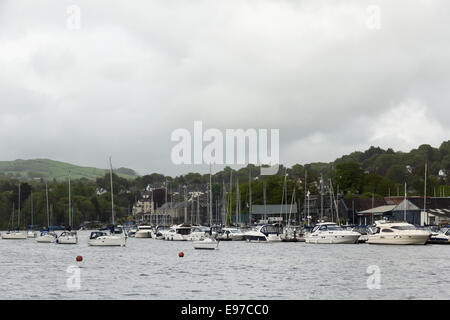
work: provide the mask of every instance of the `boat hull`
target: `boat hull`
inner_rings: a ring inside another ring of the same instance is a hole
[[[342,236],[344,235],[323,236],[314,236],[312,235],[305,238],[305,242],[307,243],[318,244],[356,244],[360,236],[358,235],[348,235]]]
[[[214,250],[218,248],[219,242],[215,240],[207,238],[207,239],[200,241],[192,241],[194,249],[205,250]]]
[[[429,235],[414,235],[416,236],[411,236],[383,237],[383,238],[375,236],[369,236],[369,239],[365,243],[372,244],[397,245],[425,245],[429,239]]]
[[[36,238],[36,241],[39,243],[54,243],[56,242],[56,238],[52,236],[40,236]]]
[[[2,239],[9,240],[24,240],[28,239],[27,233],[18,232],[14,232],[12,233],[3,233],[2,235]]]
[[[125,246],[126,244],[126,238],[124,237],[99,237],[97,238],[88,240],[88,245],[91,246]]]
[[[153,237],[151,235],[151,231],[137,231],[134,235],[135,238],[149,238]]]
[[[76,237],[59,237],[56,242],[59,244],[77,244],[78,242],[78,238]]]

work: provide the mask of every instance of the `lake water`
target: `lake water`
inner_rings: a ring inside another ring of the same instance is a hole
[[[194,250],[191,242],[173,242],[150,239],[128,238],[126,247],[88,247],[87,242],[90,231],[80,231],[78,245],[64,245],[37,243],[35,239],[21,240],[0,240],[0,299],[234,299],[450,299],[450,245],[402,246],[391,246],[360,244],[322,245],[299,243],[267,243],[221,242],[218,250]],[[72,266],[79,266],[79,289],[73,279],[78,270]],[[83,263],[75,262],[78,255],[83,257]],[[184,258],[177,257],[180,251],[184,252]],[[379,289],[374,288],[373,283],[379,284]]]

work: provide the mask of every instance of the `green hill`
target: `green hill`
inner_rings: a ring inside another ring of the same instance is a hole
[[[105,173],[110,171],[104,169],[89,167],[84,167],[62,162],[46,159],[39,159],[23,160],[20,159],[12,161],[0,161],[0,174],[13,178],[34,179],[42,178],[45,180],[66,180],[70,170],[71,178],[76,179],[86,178],[91,180],[99,177],[103,177]],[[124,168],[114,169],[114,173],[123,178],[128,179],[134,179],[137,175],[132,169]]]

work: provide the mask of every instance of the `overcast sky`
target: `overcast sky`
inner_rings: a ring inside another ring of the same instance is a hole
[[[406,1],[311,1],[215,0],[75,1],[0,0],[0,160],[47,158],[88,166],[107,168],[108,157],[112,155],[114,167],[130,167],[142,174],[157,172],[174,175],[203,169],[192,165],[173,165],[169,156],[175,143],[170,141],[170,135],[176,128],[185,128],[193,132],[193,120],[202,120],[204,128],[253,128],[280,129],[280,161],[288,165],[318,161],[329,161],[355,150],[364,150],[372,145],[406,151],[425,143],[438,147],[442,141],[450,139],[450,25],[449,20],[450,4],[448,0]],[[70,5],[80,9],[80,25],[76,24],[76,15]]]

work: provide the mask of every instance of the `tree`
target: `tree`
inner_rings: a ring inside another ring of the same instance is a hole
[[[363,171],[360,166],[357,162],[348,162],[344,163],[339,163],[336,167],[335,180],[341,190],[343,190],[346,194],[348,192],[357,193],[361,191],[362,185]]]

